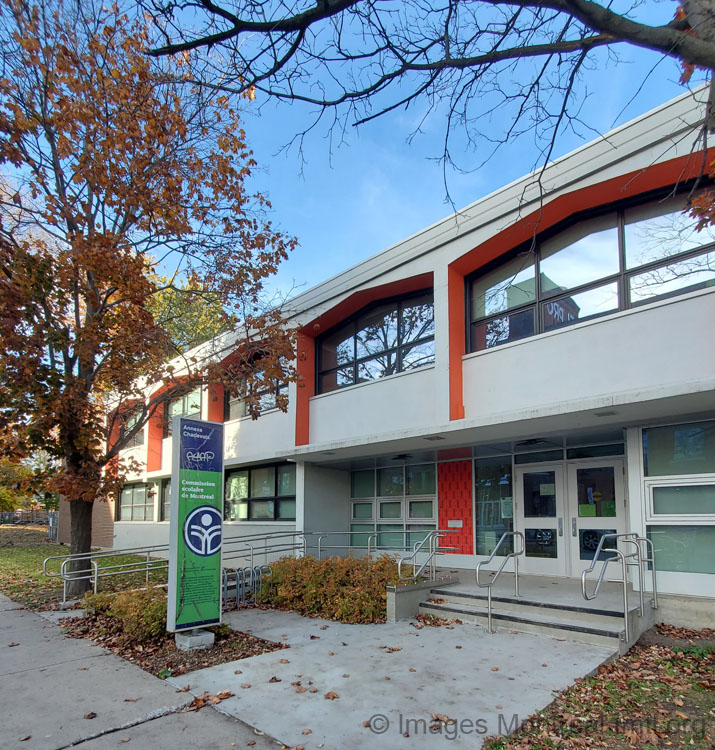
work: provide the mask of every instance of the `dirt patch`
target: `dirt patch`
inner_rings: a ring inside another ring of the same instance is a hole
[[[697,630],[665,624],[657,624],[642,634],[638,642],[639,646],[659,645],[677,649],[684,646],[693,645],[715,648],[715,629],[708,628]]]
[[[48,544],[55,544],[48,540],[48,527],[40,525],[0,525],[0,547],[15,546],[34,546]]]
[[[64,618],[60,623],[66,636],[72,638],[88,638],[154,675],[163,678],[185,674],[196,670],[287,648],[287,644],[278,643],[266,640],[222,626],[215,629],[215,645],[207,650],[184,652],[176,648],[173,634],[168,634],[150,643],[138,644],[131,642],[118,625],[117,619],[106,615],[94,615],[77,618]]]

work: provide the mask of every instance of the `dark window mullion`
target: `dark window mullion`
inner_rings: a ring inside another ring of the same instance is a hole
[[[625,215],[623,210],[617,212],[619,233],[618,232],[619,242],[619,294],[619,310],[629,309],[630,304],[626,274],[626,257],[625,234]]]

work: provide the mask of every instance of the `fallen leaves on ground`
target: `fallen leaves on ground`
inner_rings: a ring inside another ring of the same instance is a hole
[[[638,645],[611,664],[601,666],[594,676],[575,680],[575,684],[558,694],[556,700],[542,712],[528,718],[519,730],[507,737],[489,737],[484,742],[484,750],[543,750],[554,748],[598,748],[617,750],[637,748],[684,747],[705,750],[715,747],[715,692],[703,686],[715,685],[715,649],[702,643],[701,631],[678,630],[683,637],[682,646]],[[672,639],[674,630],[668,627],[664,634]]]
[[[331,691],[327,693],[326,693],[324,697],[325,699],[330,700],[335,700],[339,698],[338,694],[332,691]]]
[[[176,648],[173,634],[166,633],[157,640],[139,644],[126,637],[117,619],[100,614],[77,618],[66,618],[60,621],[66,636],[72,638],[88,638],[151,673],[160,677],[178,676],[195,670],[287,648],[285,644],[272,642],[239,631],[215,632],[215,644],[209,649],[193,651],[181,651]]]
[[[180,710],[181,713],[197,711],[207,705],[215,705],[235,695],[230,690],[223,690],[211,695],[208,691],[204,691],[201,695],[195,697],[190,705],[185,707]]]

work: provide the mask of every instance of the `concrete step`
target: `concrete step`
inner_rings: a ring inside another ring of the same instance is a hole
[[[508,612],[517,612],[522,616],[533,615],[544,615],[557,620],[565,619],[569,622],[595,626],[609,630],[619,630],[623,628],[623,611],[577,605],[531,600],[527,597],[492,593],[493,608]],[[429,598],[440,599],[451,605],[486,609],[488,597],[486,590],[456,590],[452,588],[435,587],[431,589]]]
[[[622,651],[625,646],[621,637],[623,629],[623,617],[619,627],[586,624],[584,622],[569,620],[567,616],[555,617],[553,612],[535,612],[521,613],[512,609],[508,610],[492,606],[492,624],[494,628],[546,635],[551,637],[603,646],[612,647],[614,651]],[[456,604],[452,603],[440,604],[425,601],[420,603],[419,610],[420,614],[428,614],[447,619],[459,619],[463,622],[471,623],[486,627],[487,623],[487,613],[485,608],[468,604]]]

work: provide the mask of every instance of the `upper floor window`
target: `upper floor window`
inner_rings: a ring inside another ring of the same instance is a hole
[[[263,385],[255,390],[255,394],[258,400],[256,406],[257,410],[261,413],[278,407],[280,402],[279,397],[283,396],[287,397],[288,389],[288,383],[284,381],[270,381],[267,385]],[[224,421],[232,420],[251,415],[249,405],[244,394],[240,393],[235,396],[231,396],[226,391],[224,401]]]
[[[124,442],[125,436],[133,430],[141,419],[143,415],[143,408],[138,406],[120,415],[120,428],[119,437],[120,441]],[[144,441],[144,431],[142,427],[130,438],[126,442],[122,447],[124,449],[135,448],[143,445]]]
[[[431,290],[407,298],[383,302],[365,309],[352,319],[327,334],[318,341],[318,392],[323,393],[354,384],[378,379],[394,374],[434,363],[434,315],[433,294]]]
[[[550,238],[539,242],[536,249],[516,254],[508,260],[474,275],[468,280],[469,292],[470,351],[478,351],[536,334],[664,298],[715,285],[715,230],[708,228],[698,233],[696,220],[684,213],[685,199],[676,197],[610,213],[578,223]]]
[[[201,387],[199,386],[189,393],[166,402],[164,406],[164,416],[163,437],[166,438],[172,435],[172,419],[176,416],[182,416],[190,418],[201,419]]]

